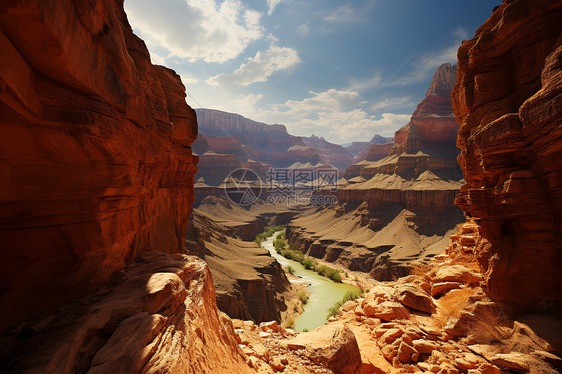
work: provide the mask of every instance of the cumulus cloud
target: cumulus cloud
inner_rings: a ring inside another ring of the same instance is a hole
[[[282,0],[267,0],[268,10],[268,15],[271,15],[275,9],[278,4],[281,3]]]
[[[297,135],[323,134],[328,140],[338,143],[343,143],[360,139],[369,139],[376,133],[388,136],[392,136],[397,129],[409,122],[410,115],[403,114],[385,113],[379,116],[372,115],[363,109],[367,103],[358,92],[346,90],[338,90],[333,88],[322,92],[309,92],[309,97],[299,100],[288,100],[283,104],[275,105],[269,110],[254,110],[252,114],[253,118],[270,123],[284,123],[291,133]],[[378,109],[383,109],[388,104],[395,105],[389,101],[385,103],[379,103]]]
[[[187,59],[191,62],[202,60],[209,62],[223,63],[240,55],[252,41],[260,39],[263,35],[264,29],[260,22],[261,14],[254,10],[248,8],[239,0],[224,0],[220,4],[214,0],[126,0],[125,6],[128,17],[136,33],[140,34],[150,47],[161,47],[168,52],[168,57],[174,56]]]
[[[265,51],[258,51],[254,58],[249,58],[247,62],[243,64],[235,71],[231,74],[220,74],[208,79],[207,83],[211,85],[219,85],[227,87],[246,86],[256,82],[265,82],[273,74],[278,71],[288,69],[296,65],[301,62],[297,51],[288,47],[281,47],[271,44],[269,48]]]

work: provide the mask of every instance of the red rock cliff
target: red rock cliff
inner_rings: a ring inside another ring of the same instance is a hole
[[[3,1],[0,7],[0,140],[0,275],[0,330],[53,310],[72,299],[93,291],[142,254],[149,251],[176,253],[182,251],[184,233],[193,199],[193,178],[197,161],[190,147],[197,134],[196,113],[184,102],[185,90],[178,75],[166,68],[152,65],[145,44],[131,32],[121,1],[103,0],[80,2],[70,0],[34,1]]]
[[[458,82],[452,93],[454,111],[460,126],[458,145],[462,152],[459,159],[466,181],[457,200],[458,204],[478,222],[483,237],[478,244],[478,257],[485,271],[489,294],[498,300],[541,307],[541,302],[551,300],[562,301],[562,244],[560,235],[562,203],[562,1],[504,1],[471,40],[464,42],[458,52]]]

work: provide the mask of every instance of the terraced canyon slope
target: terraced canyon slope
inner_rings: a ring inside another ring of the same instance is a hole
[[[562,301],[561,249],[562,173],[562,3],[558,1],[506,1],[492,17],[478,29],[474,38],[463,43],[458,53],[459,62],[458,81],[452,93],[454,113],[461,125],[458,138],[458,146],[462,151],[459,161],[466,179],[456,203],[475,220],[480,227],[481,237],[478,243],[478,258],[485,272],[489,292],[494,298],[516,304],[530,306],[549,301]]]
[[[386,280],[407,274],[413,262],[436,255],[444,250],[457,224],[463,221],[462,213],[453,203],[462,183],[462,175],[455,159],[459,152],[454,143],[458,126],[453,115],[449,96],[456,79],[456,67],[446,63],[437,69],[424,99],[420,102],[409,123],[395,133],[395,141],[388,156],[376,161],[378,151],[382,145],[376,144],[371,145],[368,159],[348,167],[344,178],[339,182],[337,192],[321,190],[317,194],[336,194],[338,203],[324,208],[312,209],[290,224],[287,235],[291,244],[314,256],[340,262],[350,269],[368,272],[377,279]]]
[[[266,226],[285,224],[298,212],[293,207],[285,205],[274,206],[259,200],[250,207],[244,208],[236,205],[225,197],[207,196],[193,212],[186,236],[186,248],[206,262],[211,270],[216,291],[218,308],[232,318],[254,321],[258,323],[274,320],[281,323],[281,312],[287,309],[283,294],[289,291],[290,285],[283,269],[269,254],[267,250],[257,246],[254,241],[255,237],[264,231]]]

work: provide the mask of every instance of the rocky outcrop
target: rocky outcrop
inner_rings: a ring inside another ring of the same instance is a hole
[[[346,172],[346,178],[360,175],[368,179],[378,173],[389,174],[398,174],[407,178],[416,178],[424,171],[430,169],[433,173],[438,172],[450,179],[460,180],[462,177],[456,159],[458,151],[455,146],[455,142],[458,126],[451,109],[450,92],[456,81],[456,66],[449,64],[443,64],[436,71],[424,98],[418,105],[408,124],[397,131],[394,138],[394,144],[388,157],[379,157],[388,149],[384,146],[373,145],[365,156],[365,160],[355,165],[350,166]]]
[[[562,325],[559,313],[549,316],[537,315],[514,318],[502,310],[502,304],[495,302],[483,293],[484,281],[474,257],[474,252],[479,235],[479,226],[469,220],[461,229],[458,235],[454,235],[446,254],[436,256],[427,264],[416,269],[414,273],[391,282],[380,282],[370,288],[364,297],[344,304],[336,317],[330,319],[330,325],[345,325],[355,334],[361,355],[362,372],[377,373],[433,372],[450,373],[498,373],[511,372],[556,374],[562,366],[560,336]]]
[[[562,195],[559,181],[562,174],[562,52],[562,6],[561,2],[540,2],[517,0],[504,2],[477,31],[473,39],[464,42],[459,50],[458,82],[452,93],[454,111],[460,125],[458,145],[462,151],[459,159],[466,181],[457,200],[460,207],[478,223],[482,237],[478,242],[477,253],[481,266],[485,272],[488,292],[493,298],[523,306],[545,306],[550,301],[562,301],[562,275],[559,270],[562,266],[560,230],[562,203]]]
[[[367,150],[364,156],[365,161],[377,161],[389,155],[393,147],[393,143],[388,143],[384,144],[372,144]],[[361,154],[360,158],[363,157]]]
[[[217,311],[214,288],[210,273],[205,263],[196,257],[177,254],[144,253],[101,290],[78,300],[23,326],[14,334],[0,338],[3,348],[0,354],[0,372],[35,373],[162,373],[247,373],[251,372],[236,341],[232,323],[224,314]]]
[[[197,135],[196,115],[185,102],[185,90],[178,75],[166,68],[152,65],[145,44],[132,33],[120,2],[105,0],[85,3],[64,0],[55,2],[33,1],[8,1],[0,5],[0,47],[2,58],[0,66],[0,160],[0,208],[1,284],[0,288],[1,330],[54,310],[72,299],[88,294],[106,282],[141,254],[155,250],[173,253],[182,251],[184,234],[193,197],[193,175],[196,171],[197,157],[192,156],[190,145]]]
[[[240,142],[240,138],[236,136],[215,137],[215,136],[208,135],[205,137],[208,143],[211,150],[217,153],[224,154],[231,154],[236,156],[240,161],[244,162],[250,159],[257,159],[251,146],[244,145]]]
[[[372,165],[372,162],[380,160],[388,156],[391,152],[395,143],[390,142],[385,144],[371,144],[365,148],[363,152],[357,156],[358,163],[356,163],[347,167],[344,172],[344,178],[351,179],[361,175],[363,169]]]
[[[288,134],[285,126],[280,124],[270,125],[252,120],[237,114],[210,109],[198,108],[196,110],[199,120],[199,128],[202,133],[217,136],[241,136],[241,139],[246,139],[250,140],[257,136],[272,134],[278,137],[287,139],[296,138]],[[287,148],[285,144],[280,148]],[[245,144],[252,143],[251,142],[242,142]]]
[[[344,169],[355,162],[353,157],[343,146],[328,142],[323,137],[313,136],[302,138],[305,144],[313,147],[317,149],[320,156],[320,162],[324,164],[328,164],[340,169]]]
[[[235,155],[231,154],[220,154],[212,151],[208,151],[200,156],[199,157],[199,163],[198,167],[197,178],[203,178],[208,185],[217,186],[221,184],[226,177],[232,172],[243,167],[243,165]]]

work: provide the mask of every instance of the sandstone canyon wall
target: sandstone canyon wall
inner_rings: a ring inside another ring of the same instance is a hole
[[[193,199],[192,186],[197,160],[191,153],[190,145],[198,134],[195,113],[184,102],[184,88],[177,74],[167,68],[152,65],[145,44],[132,33],[120,4],[110,1],[96,1],[96,12],[91,12],[90,5],[68,1],[52,2],[25,2],[9,1],[0,6],[2,62],[0,69],[0,130],[1,232],[1,296],[2,314],[9,310],[12,317],[1,321],[1,329],[55,307],[104,283],[142,252],[153,250],[182,252],[183,233]]]
[[[477,31],[473,39],[464,42],[458,52],[458,82],[452,93],[454,111],[460,126],[458,145],[462,151],[459,159],[466,181],[457,200],[459,206],[478,223],[482,237],[477,246],[479,260],[486,274],[488,291],[492,297],[511,303],[544,307],[547,301],[562,301],[562,240],[561,236],[562,186],[562,18],[562,1],[505,1]]]
[[[165,67],[152,65],[145,44],[133,34],[120,1],[26,1],[4,1],[0,6],[0,247],[0,333],[0,371],[15,372],[203,372],[248,371],[245,360],[233,337],[232,325],[224,315],[217,312],[213,285],[206,265],[197,258],[182,256],[185,232],[193,199],[193,178],[198,160],[189,147],[197,135],[196,113],[185,103],[185,89],[178,75]]]

